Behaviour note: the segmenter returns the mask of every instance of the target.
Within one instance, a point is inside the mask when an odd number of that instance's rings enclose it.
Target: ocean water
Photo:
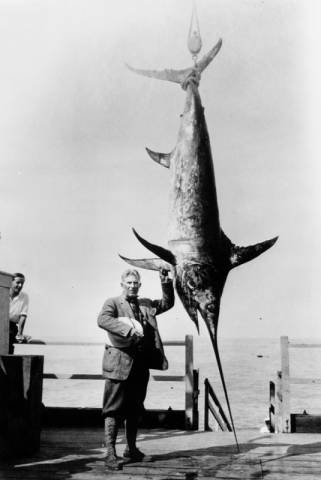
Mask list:
[[[261,428],[268,414],[269,402],[269,382],[276,379],[276,373],[280,368],[280,339],[220,339],[219,345],[224,373],[236,429]],[[44,371],[48,373],[91,373],[96,374],[101,372],[103,345],[80,346],[17,345],[16,354],[43,354],[45,358]],[[48,406],[65,406],[100,407],[104,382],[100,380],[48,380],[44,380],[43,402]],[[199,404],[200,428],[203,429],[204,407],[204,378],[209,379],[225,411],[227,412],[224,396],[212,347],[208,338],[194,336],[194,368],[199,369],[200,379],[199,385],[200,389]],[[163,408],[184,409],[184,382],[162,382],[150,381],[148,393],[145,404],[146,408]],[[290,372],[293,376],[321,378],[321,349],[292,349],[290,353]],[[321,385],[296,385],[291,387],[291,413],[302,413],[304,409],[309,413],[321,413]],[[171,367],[163,374],[184,375],[185,348],[166,346],[165,350]],[[163,373],[158,371],[151,371],[155,374]]]

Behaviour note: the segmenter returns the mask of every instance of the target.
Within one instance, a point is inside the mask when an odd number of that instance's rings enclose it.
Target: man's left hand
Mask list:
[[[159,270],[159,274],[161,282],[162,283],[167,283],[171,281],[171,278],[168,276],[169,270],[165,269],[166,268],[162,268]]]

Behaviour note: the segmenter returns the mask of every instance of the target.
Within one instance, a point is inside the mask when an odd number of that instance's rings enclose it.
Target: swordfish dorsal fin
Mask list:
[[[171,159],[173,154],[173,152],[165,154],[166,153],[161,153],[155,152],[151,150],[146,147],[146,150],[148,154],[154,161],[167,168],[171,167],[170,166]]]
[[[270,248],[277,242],[278,236],[273,238],[256,244],[243,247],[241,246],[234,245],[224,233],[222,230],[222,238],[224,239],[225,245],[227,245],[229,249],[229,255],[230,267],[231,269],[243,264],[254,259],[263,253]]]
[[[200,73],[208,66],[220,50],[222,43],[222,39],[219,39],[216,45],[206,54],[202,58],[195,66],[180,70],[169,69],[159,70],[155,70],[137,69],[130,66],[126,64],[127,68],[135,73],[145,76],[162,80],[170,81],[183,85],[186,79],[192,72],[196,70]]]
[[[171,265],[175,266],[176,264],[176,259],[175,257],[170,250],[168,250],[160,246],[158,246],[149,242],[144,239],[133,229],[133,232],[136,237],[140,242],[144,246],[148,249],[153,253]]]
[[[160,258],[140,259],[130,259],[119,254],[119,257],[126,262],[131,265],[135,267],[141,268],[143,269],[160,271],[161,270],[166,270],[170,271],[173,267],[171,265]]]

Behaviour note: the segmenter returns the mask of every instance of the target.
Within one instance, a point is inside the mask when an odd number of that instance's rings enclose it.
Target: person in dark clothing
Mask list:
[[[174,293],[172,281],[169,277],[167,270],[160,270],[160,277],[163,295],[161,300],[152,300],[145,298],[138,298],[138,293],[141,286],[140,276],[137,270],[127,269],[121,277],[122,295],[106,300],[98,317],[98,325],[107,332],[107,337],[103,360],[103,376],[105,380],[102,413],[105,420],[105,444],[107,449],[105,462],[106,468],[113,470],[120,470],[124,462],[150,461],[152,459],[136,448],[136,441],[139,418],[143,412],[149,377],[149,368],[165,370],[169,367],[158,330],[156,316],[170,309],[174,304]],[[116,455],[115,445],[119,426],[125,419],[125,424],[127,445],[124,452],[124,459],[120,460]]]

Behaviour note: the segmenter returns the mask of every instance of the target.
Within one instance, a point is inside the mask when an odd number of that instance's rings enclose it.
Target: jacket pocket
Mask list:
[[[118,349],[110,347],[106,347],[103,358],[103,371],[105,371],[109,372],[113,371],[120,366],[121,362],[121,353]]]
[[[106,346],[103,358],[103,377],[113,379],[119,380],[123,380],[127,378],[131,369],[133,361],[130,355],[118,349],[118,348]]]

